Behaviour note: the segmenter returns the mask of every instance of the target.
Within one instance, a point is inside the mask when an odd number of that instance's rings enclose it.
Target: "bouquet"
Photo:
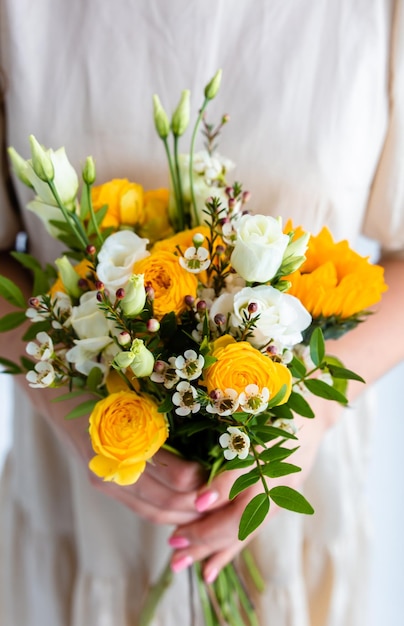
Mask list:
[[[29,317],[32,324],[25,335],[27,355],[17,363],[0,359],[9,374],[25,373],[30,386],[68,388],[59,399],[78,397],[78,405],[66,416],[66,420],[89,414],[89,436],[95,453],[88,466],[101,479],[128,486],[138,480],[161,446],[187,459],[197,460],[206,470],[207,482],[222,471],[239,469],[228,498],[233,498],[257,482],[263,490],[250,501],[240,519],[239,538],[244,541],[265,519],[272,501],[278,506],[309,515],[314,511],[302,494],[286,486],[271,486],[271,479],[301,470],[290,461],[299,443],[294,415],[313,418],[310,393],[346,405],[346,381],[363,379],[325,351],[325,338],[336,338],[364,320],[385,289],[382,269],[352,251],[346,242],[335,243],[326,227],[316,237],[276,217],[250,213],[247,207],[250,196],[240,183],[227,181],[232,163],[218,154],[214,143],[229,118],[225,115],[217,126],[207,124],[205,109],[218,92],[221,78],[220,70],[205,87],[204,100],[195,123],[188,154],[179,154],[179,141],[189,124],[189,91],[184,91],[170,121],[157,96],[154,96],[154,121],[168,158],[169,189],[144,190],[140,184],[117,178],[97,186],[94,160],[88,156],[83,169],[80,195],[78,176],[63,150],[44,149],[31,135],[31,159],[25,161],[12,147],[8,150],[16,174],[35,194],[27,208],[36,213],[51,236],[61,241],[66,251],[51,265],[44,268],[28,253],[14,252],[13,256],[33,273],[33,293],[28,306],[19,288],[5,277],[0,277],[0,294],[19,309],[0,320],[1,332],[16,327]],[[195,567],[206,624],[257,624],[255,613],[235,565],[227,566],[212,585],[204,585],[198,563]],[[151,592],[140,623],[148,624],[168,574],[167,569]],[[205,151],[194,151],[199,128],[205,137]],[[251,575],[259,585],[254,565],[245,551]]]

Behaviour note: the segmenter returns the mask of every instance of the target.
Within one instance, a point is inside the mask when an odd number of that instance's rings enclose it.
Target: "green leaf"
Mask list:
[[[315,415],[309,404],[301,394],[296,392],[292,392],[288,400],[288,404],[293,411],[298,414],[308,418],[314,418]]]
[[[173,404],[170,396],[167,395],[158,408],[158,412],[163,413],[167,413],[172,410],[173,406]]]
[[[21,290],[17,287],[13,281],[4,276],[0,275],[0,295],[6,300],[13,305],[26,310],[27,306],[26,300]]]
[[[288,404],[285,404],[273,407],[271,410],[272,416],[278,418],[287,419],[291,420],[294,416],[289,405],[289,401]]]
[[[2,357],[0,357],[0,364],[4,369],[0,368],[0,374],[10,374],[14,375],[23,373],[23,371],[20,366],[12,361]]]
[[[313,360],[314,365],[319,366],[322,362],[324,358],[325,354],[325,346],[323,334],[320,328],[316,328],[313,332],[311,336],[310,343],[310,355],[312,362]]]
[[[20,359],[20,361],[22,365],[25,369],[27,371],[33,370],[35,368],[35,364],[36,364],[33,360],[25,356],[21,356]]]
[[[278,392],[272,397],[268,403],[267,408],[268,409],[269,409],[280,404],[282,401],[285,395],[287,390],[287,386],[285,384],[283,385],[282,385]]]
[[[286,448],[278,445],[274,445],[260,453],[259,457],[262,461],[266,462],[275,461],[279,461],[289,457],[292,453],[299,449],[298,447],[292,448]]]
[[[84,388],[83,390],[79,390],[66,393],[52,399],[51,402],[55,403],[71,399],[77,397],[84,394],[85,392]]]
[[[304,378],[307,372],[307,370],[304,364],[301,360],[294,356],[290,364],[289,363],[289,368],[291,371],[292,375],[296,378]]]
[[[342,404],[346,404],[349,402],[344,395],[332,386],[327,384],[323,381],[315,379],[310,379],[303,381],[308,390],[315,395],[323,398],[336,401]]]
[[[0,332],[6,332],[15,328],[16,328],[22,324],[27,321],[27,316],[26,318],[25,312],[15,312],[7,314],[0,319]]]
[[[204,356],[204,369],[209,367],[214,364],[217,360],[217,358],[211,355],[208,355]]]
[[[36,258],[29,254],[20,252],[13,251],[9,254],[14,258],[24,267],[33,271],[36,270],[42,270],[41,266]]]
[[[238,537],[241,541],[243,540],[257,528],[264,520],[269,511],[270,503],[269,499],[266,493],[262,493],[255,496],[248,504],[243,512],[240,521]]]
[[[301,468],[293,464],[275,461],[263,466],[262,469],[262,473],[270,478],[276,478],[282,476],[288,475],[292,473],[296,473],[301,471]]]
[[[280,437],[283,438],[292,439],[296,440],[298,438],[296,436],[282,429],[272,426],[268,425],[266,426],[260,426],[256,428],[252,434],[257,434],[262,440],[267,441]]]
[[[235,481],[230,490],[229,495],[229,499],[233,499],[235,497],[241,492],[254,484],[259,480],[260,476],[258,468],[255,468],[249,472],[238,477]]]
[[[93,367],[88,375],[86,384],[87,388],[91,391],[97,391],[98,387],[101,385],[103,377],[103,373],[99,367]]]
[[[65,416],[65,420],[69,420],[84,416],[84,415],[88,415],[91,413],[98,401],[99,400],[88,400],[84,402],[76,407]]]
[[[47,332],[51,327],[50,321],[45,321],[33,323],[32,324],[23,335],[23,340],[27,342],[32,340],[36,338],[37,333],[43,331]]]
[[[50,287],[50,280],[46,274],[42,269],[34,269],[34,281],[32,289],[32,292],[35,297],[38,294],[43,294],[48,292]]]
[[[365,384],[365,380],[361,376],[350,370],[343,367],[337,366],[329,362],[327,356],[326,360],[327,368],[333,378],[352,380],[356,380]]]
[[[278,486],[270,489],[270,496],[274,503],[280,507],[286,509],[299,513],[306,514],[313,514],[314,510],[310,503],[306,500],[302,494],[291,488],[286,486]]]

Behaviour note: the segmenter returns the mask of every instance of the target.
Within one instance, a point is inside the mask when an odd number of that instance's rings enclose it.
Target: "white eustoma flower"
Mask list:
[[[302,341],[302,331],[311,324],[311,316],[296,297],[283,293],[269,285],[260,285],[256,287],[246,287],[233,294],[226,293],[221,295],[213,304],[210,311],[210,316],[212,320],[216,314],[221,313],[226,316],[230,313],[230,326],[236,329],[244,326],[245,318],[257,318],[251,335],[246,339],[257,348],[265,346],[273,340],[281,353],[283,349],[292,347]]]
[[[241,217],[237,224],[237,236],[234,249],[231,256],[231,264],[238,274],[248,282],[266,283],[274,277],[281,265],[284,254],[289,242],[289,237],[283,233],[281,220],[269,216],[248,214]]]
[[[181,381],[176,388],[176,392],[172,395],[172,400],[174,404],[177,408],[175,410],[176,413],[181,416],[188,416],[191,412],[196,414],[200,409],[200,403],[196,402],[197,396],[197,392],[195,388],[189,382],[185,381]]]
[[[198,355],[194,350],[188,350],[184,352],[184,356],[180,355],[181,356],[176,357],[175,362],[176,374],[181,378],[189,380],[195,380],[201,376],[205,360],[201,354]]]
[[[230,415],[236,411],[239,405],[238,393],[233,389],[225,389],[224,392],[218,388],[210,395],[209,402],[206,407],[206,412],[213,414],[217,414],[221,416],[226,416]]]
[[[129,279],[133,273],[133,267],[136,262],[150,255],[146,248],[148,240],[140,237],[133,232],[128,230],[123,230],[112,234],[104,242],[98,255],[98,264],[96,270],[99,279],[111,293],[112,296],[118,288],[124,288]]]
[[[102,337],[97,337],[75,340],[75,346],[66,352],[66,358],[68,362],[73,363],[78,371],[83,374],[88,375],[93,367],[98,367],[105,373],[107,369],[107,365],[99,359],[103,351],[114,343],[111,337],[104,336]]]
[[[186,270],[191,273],[198,273],[207,269],[211,262],[209,257],[209,253],[207,249],[202,247],[197,248],[191,245],[185,252],[183,257],[179,257],[179,262],[181,266]]]
[[[219,443],[224,450],[224,457],[228,460],[232,460],[237,456],[241,459],[245,459],[248,455],[250,447],[250,440],[247,434],[241,431],[238,427],[227,427],[228,432],[221,435],[219,439]]]
[[[39,361],[48,361],[52,356],[54,352],[53,342],[50,336],[46,332],[40,331],[42,332],[37,333],[36,338],[37,343],[32,341],[27,344],[26,348],[26,352],[31,356],[32,356]]]
[[[37,388],[46,388],[52,385],[55,379],[55,371],[53,367],[49,362],[45,361],[39,361],[35,366],[34,370],[30,370],[26,375],[26,378],[28,382],[30,387]]]
[[[125,295],[121,303],[122,310],[127,317],[135,317],[143,310],[146,300],[146,293],[144,283],[144,274],[132,274],[130,277],[125,290]]]
[[[110,323],[99,307],[96,291],[90,291],[83,294],[80,299],[80,304],[72,308],[71,320],[71,325],[80,339],[96,338],[109,336]]]
[[[256,384],[251,384],[246,386],[244,392],[240,393],[239,399],[240,407],[242,411],[253,414],[258,414],[262,412],[267,408],[270,395],[269,389],[265,387],[260,390]]]

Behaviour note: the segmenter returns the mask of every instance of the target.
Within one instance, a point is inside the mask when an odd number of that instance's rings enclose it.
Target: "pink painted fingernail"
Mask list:
[[[215,491],[207,491],[202,494],[197,498],[195,502],[195,506],[198,512],[203,512],[207,510],[214,502],[216,502],[219,497],[219,493]]]
[[[216,579],[219,573],[217,568],[214,568],[210,570],[204,575],[204,578],[205,582],[209,584],[213,583]]]
[[[170,546],[177,549],[180,548],[185,548],[189,547],[190,543],[190,542],[187,538],[179,536],[174,536],[169,539],[168,542]]]
[[[193,562],[193,560],[191,556],[187,555],[182,557],[171,564],[171,568],[174,573],[178,573],[183,570],[190,566]]]

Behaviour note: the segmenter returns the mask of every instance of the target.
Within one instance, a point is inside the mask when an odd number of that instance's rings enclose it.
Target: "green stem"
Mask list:
[[[203,117],[203,114],[208,104],[209,100],[206,96],[201,108],[193,130],[191,141],[190,153],[189,172],[190,181],[191,199],[191,209],[193,213],[194,221],[194,225],[198,226],[200,222],[197,214],[195,196],[194,192],[193,177],[193,160],[195,143],[197,131],[201,121]]]
[[[230,563],[225,569],[229,578],[233,585],[236,590],[236,594],[244,611],[249,623],[249,626],[259,626],[258,620],[253,605],[237,572],[234,564]]]
[[[156,582],[150,589],[143,608],[138,622],[138,626],[149,626],[152,622],[155,611],[161,598],[171,583],[173,575],[170,564],[170,559],[159,578]]]
[[[91,194],[91,185],[85,183],[87,198],[87,202],[94,230],[96,234],[99,246],[101,247],[103,243],[103,239],[97,222],[93,206]]]
[[[176,175],[177,183],[178,197],[180,220],[180,230],[183,230],[185,226],[185,212],[181,178],[179,164],[179,158],[178,147],[179,143],[178,140],[178,136],[174,136],[174,159]]]
[[[203,580],[200,563],[198,562],[193,565],[194,569],[197,583],[198,591],[204,617],[205,626],[220,626],[213,612],[207,592],[206,586]],[[148,626],[146,625],[140,624],[140,626]]]
[[[248,548],[244,548],[241,554],[249,574],[258,592],[262,593],[265,589],[265,583],[250,551]]]
[[[172,183],[174,192],[178,223],[175,226],[177,231],[178,224],[180,225],[179,231],[182,229],[181,225],[184,221],[184,217],[180,213],[180,201],[177,178],[170,151],[167,139],[163,137],[163,142],[166,153]]]
[[[68,211],[62,201],[58,193],[53,181],[48,181],[48,184],[53,195],[58,205],[61,210],[65,220],[72,230],[74,234],[78,239],[83,247],[85,249],[89,243],[87,236],[85,233],[81,224],[77,219],[77,217],[75,214]]]
[[[262,473],[260,460],[255,448],[255,447],[252,443],[251,445],[251,449],[252,449],[256,464],[257,469],[266,494],[268,498],[269,499],[270,499],[270,495],[269,491],[264,474]]]

